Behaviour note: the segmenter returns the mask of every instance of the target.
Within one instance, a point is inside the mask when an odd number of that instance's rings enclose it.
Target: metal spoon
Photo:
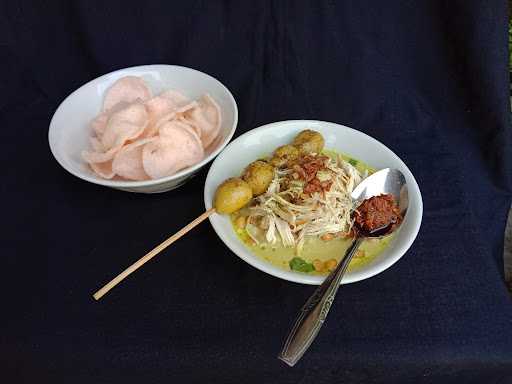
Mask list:
[[[370,232],[365,231],[360,228],[356,228],[356,235],[353,242],[348,249],[338,265],[326,278],[304,305],[287,338],[284,346],[278,357],[289,365],[294,366],[307,350],[317,335],[326,318],[347,268],[362,241],[366,238],[382,237],[388,235],[396,229],[391,224]],[[400,171],[387,168],[375,173],[363,180],[353,191],[351,196],[358,206],[365,199],[383,194],[392,194],[398,203],[401,214],[405,218],[408,205],[408,192],[405,178]]]

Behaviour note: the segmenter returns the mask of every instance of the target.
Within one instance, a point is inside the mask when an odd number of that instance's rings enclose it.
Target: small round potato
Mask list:
[[[252,190],[249,184],[240,178],[229,178],[222,183],[217,189],[214,199],[214,206],[217,212],[223,214],[230,214],[236,212],[247,204],[251,200],[253,195]]]
[[[290,161],[297,159],[299,155],[299,150],[295,147],[291,145],[284,145],[277,148],[274,153],[270,163],[276,167],[282,167],[286,165]]]
[[[268,163],[261,160],[257,160],[248,165],[244,171],[242,177],[244,181],[248,183],[251,188],[254,196],[262,195],[268,188],[273,179],[274,175],[274,167]]]
[[[323,150],[324,144],[324,139],[322,135],[318,132],[311,130],[304,130],[299,133],[294,139],[292,144],[299,149],[302,154],[315,153],[319,154]]]

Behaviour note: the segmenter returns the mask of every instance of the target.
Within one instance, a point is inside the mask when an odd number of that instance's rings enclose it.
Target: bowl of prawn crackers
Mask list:
[[[400,227],[390,235],[378,238],[365,239],[352,259],[341,283],[351,283],[371,277],[387,269],[395,263],[409,250],[417,235],[421,224],[423,207],[421,193],[413,174],[402,160],[382,143],[359,131],[339,124],[312,120],[293,120],[268,124],[245,133],[229,144],[215,160],[210,168],[205,184],[204,197],[206,210],[214,206],[218,214],[209,216],[213,228],[224,243],[239,257],[257,269],[279,278],[305,284],[321,284],[325,278],[338,264],[354,240],[354,215],[360,208],[357,201],[352,200],[351,194],[355,187],[374,172],[385,168],[398,169],[405,176],[407,188],[407,212]]]
[[[190,68],[171,65],[147,65],[123,69],[106,74],[87,83],[69,95],[58,107],[51,121],[48,135],[51,152],[60,165],[70,173],[86,181],[125,191],[145,193],[156,193],[171,190],[183,184],[220,153],[232,137],[236,129],[238,117],[237,105],[231,93],[221,82],[206,74]]]

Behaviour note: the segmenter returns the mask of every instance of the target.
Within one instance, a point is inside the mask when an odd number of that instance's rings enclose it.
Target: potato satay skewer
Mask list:
[[[98,300],[128,276],[169,246],[187,233],[214,213],[226,214],[230,214],[237,211],[246,205],[252,199],[253,195],[252,190],[248,183],[240,178],[230,178],[223,182],[217,189],[214,200],[214,206],[195,219],[176,233],[164,241],[118,275],[95,293],[93,295],[94,299]]]

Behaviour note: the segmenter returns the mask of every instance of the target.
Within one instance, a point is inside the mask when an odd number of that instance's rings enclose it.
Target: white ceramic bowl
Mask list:
[[[179,66],[167,65],[147,65],[123,69],[106,74],[87,83],[72,93],[60,104],[51,121],[49,131],[49,142],[52,153],[61,166],[74,175],[82,179],[93,183],[131,192],[154,193],[167,191],[182,185],[218,154],[226,145],[232,137],[236,129],[238,118],[238,112],[236,103],[231,93],[224,85],[214,78],[197,70]],[[155,180],[141,181],[108,180],[100,178],[91,171],[81,157],[81,151],[89,147],[89,139],[91,132],[88,123],[100,112],[105,92],[116,80],[126,75],[141,76],[155,95],[170,88],[180,90],[187,96],[194,99],[205,93],[209,93],[219,104],[222,116],[222,122],[220,134],[217,140],[207,148],[204,160],[171,176]]]
[[[338,151],[360,160],[377,169],[388,167],[398,169],[406,176],[409,195],[409,208],[405,219],[389,246],[369,263],[357,269],[347,272],[341,283],[351,283],[371,277],[387,269],[404,255],[415,239],[421,225],[423,206],[421,194],[415,178],[402,160],[382,143],[363,133],[345,126],[327,122],[303,120],[295,120],[272,123],[252,130],[242,135],[228,145],[212,164],[206,180],[204,193],[205,205],[207,209],[211,208],[216,188],[221,182],[230,177],[238,176],[246,165],[262,156],[269,155],[276,147],[289,143],[299,131],[308,128],[318,131],[325,137],[325,148]],[[278,268],[253,254],[239,239],[233,229],[228,216],[217,214],[210,216],[210,221],[217,234],[230,249],[243,260],[262,271],[277,277],[294,282],[309,284],[319,284],[324,280],[323,276],[310,275]]]

